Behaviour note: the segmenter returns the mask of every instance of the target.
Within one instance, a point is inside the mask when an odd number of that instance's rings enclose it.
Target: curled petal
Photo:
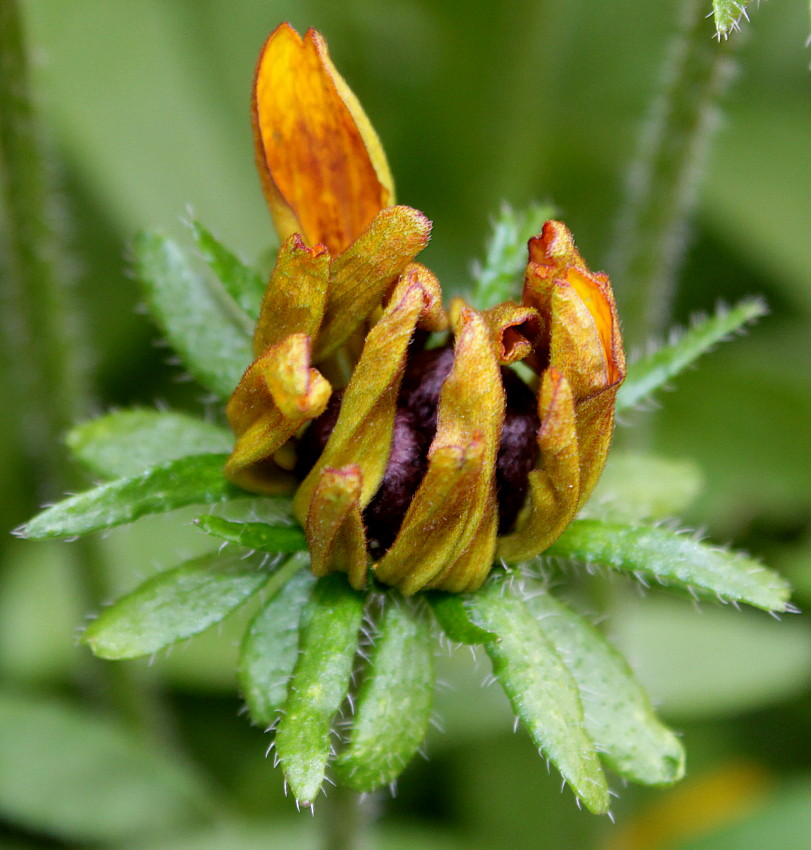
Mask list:
[[[503,302],[485,311],[483,316],[491,332],[500,363],[505,365],[522,360],[530,354],[540,334],[540,318],[536,309],[526,305],[519,305],[513,302]]]
[[[366,507],[383,479],[390,450],[397,398],[406,362],[408,347],[420,317],[435,308],[431,299],[429,282],[428,293],[423,286],[422,267],[415,264],[400,280],[380,320],[368,334],[360,359],[345,390],[336,424],[318,461],[299,488],[294,503],[295,514],[301,519],[308,514],[310,501],[324,469],[356,464],[362,473],[363,491],[360,499],[361,507]]]
[[[323,38],[311,28],[303,38],[288,24],[282,24],[273,32],[264,45],[256,67],[252,103],[253,124],[257,164],[276,229],[282,241],[295,232],[301,233],[309,245],[324,243],[333,254],[341,253],[368,225],[380,210],[393,204],[393,182],[380,142],[353,93],[332,64]]]
[[[557,370],[550,368],[543,375],[539,405],[541,424],[538,434],[538,440],[543,466],[529,474],[529,494],[526,505],[518,519],[516,532],[499,539],[497,554],[509,562],[525,560],[542,552],[556,540],[572,520],[578,507],[580,492],[580,456],[575,418],[574,400],[569,382]]]
[[[317,370],[310,367],[310,341],[304,334],[291,336],[271,347],[247,369],[227,405],[226,414],[237,439],[233,451],[226,464],[225,475],[235,483],[255,492],[279,492],[275,482],[275,469],[270,463],[274,455],[305,422],[318,416],[323,412],[331,394],[331,386]]]
[[[404,205],[382,210],[363,233],[339,256],[332,261],[329,284],[328,301],[316,351],[316,362],[329,355],[345,342],[384,300],[397,279],[427,243],[430,236],[431,222],[421,213]]]
[[[298,234],[294,234],[285,241],[280,248],[277,260],[264,295],[253,341],[254,356],[258,357],[269,347],[296,333],[303,334],[311,339],[315,337],[321,324],[326,304],[330,262],[330,254],[322,244],[309,249]]]
[[[481,315],[458,300],[451,307],[451,325],[455,334],[454,365],[443,386],[439,401],[437,432],[428,454],[428,470],[405,516],[402,527],[394,543],[374,569],[380,580],[399,587],[403,593],[410,594],[428,585],[438,589],[460,588],[473,589],[481,584],[491,568],[497,520],[495,508],[495,463],[504,417],[505,401],[498,360],[487,325]]]
[[[368,566],[368,558],[360,505],[362,474],[358,465],[349,465],[340,469],[328,468],[323,470],[312,497],[304,526],[310,552],[313,573],[319,577],[333,571],[346,572],[351,586],[360,591],[365,585]]]

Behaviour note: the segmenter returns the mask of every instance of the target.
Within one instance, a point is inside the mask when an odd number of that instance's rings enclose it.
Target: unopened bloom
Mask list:
[[[618,321],[608,277],[589,272],[564,224],[550,221],[531,242],[521,303],[506,302],[481,313],[457,298],[445,312],[437,278],[414,259],[429,239],[431,224],[419,211],[394,204],[392,180],[380,143],[360,106],[331,63],[322,37],[311,29],[303,39],[285,23],[268,38],[257,65],[253,102],[257,163],[276,228],[283,242],[267,288],[254,337],[254,360],[234,392],[226,412],[237,439],[225,472],[233,482],[258,493],[275,493],[295,485],[294,510],[306,533],[315,574],[343,570],[357,589],[366,584],[370,566],[376,579],[410,594],[425,587],[459,592],[478,588],[498,557],[515,562],[538,555],[561,534],[600,476],[612,435],[614,402],[625,368]],[[429,335],[450,329],[451,340],[426,348]],[[535,376],[526,382],[511,366],[522,360]]]

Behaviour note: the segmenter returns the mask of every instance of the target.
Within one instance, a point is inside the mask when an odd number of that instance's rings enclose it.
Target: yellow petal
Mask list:
[[[303,40],[289,24],[281,24],[267,40],[257,62],[252,101],[253,122],[257,164],[276,229],[282,240],[299,231],[310,246],[323,242],[333,255],[341,252],[368,226],[376,214],[393,203],[393,182],[380,142],[359,104],[330,61],[325,41],[315,30],[308,30]]]
[[[574,402],[568,381],[557,370],[550,368],[543,375],[539,407],[541,426],[537,434],[543,467],[530,472],[527,502],[517,521],[516,531],[500,539],[498,543],[497,555],[510,563],[537,556],[556,540],[572,520],[578,507],[580,492],[580,455],[575,420]]]
[[[398,277],[426,245],[430,236],[431,222],[421,213],[404,205],[382,210],[367,228],[344,253],[334,259],[331,265],[327,306],[323,323],[319,334],[315,360],[319,361],[340,347],[384,300],[391,290]]]
[[[429,451],[428,471],[412,501],[395,542],[375,567],[376,574],[382,582],[397,585],[404,594],[410,594],[429,584],[439,589],[448,589],[461,585],[472,588],[482,583],[492,565],[495,512],[495,462],[503,424],[505,401],[498,360],[487,325],[481,315],[457,299],[451,307],[451,325],[455,334],[454,365],[443,385],[438,410],[437,433]]]
[[[368,560],[365,535],[361,516],[360,497],[362,486],[362,475],[358,466],[350,465],[339,469],[329,468],[322,470],[311,501],[304,525],[309,547],[313,573],[320,577],[332,571],[346,572],[353,588],[360,590],[365,586]]]
[[[260,314],[254,334],[254,356],[258,357],[269,347],[296,333],[303,334],[312,339],[316,336],[322,321],[327,298],[330,258],[328,251],[321,245],[309,249],[295,233],[282,244],[262,302]]]
[[[318,461],[299,488],[294,503],[294,509],[300,520],[308,513],[310,500],[324,469],[356,464],[362,473],[363,480],[362,507],[366,507],[382,481],[390,451],[397,398],[406,363],[408,347],[420,317],[425,313],[437,309],[432,299],[431,281],[425,282],[422,267],[415,264],[401,278],[380,320],[368,334],[360,359],[345,390],[336,424]]]
[[[266,493],[269,486],[274,493],[276,468],[271,462],[274,453],[307,421],[321,415],[331,395],[331,386],[317,370],[310,367],[310,343],[306,336],[300,334],[291,336],[270,348],[247,369],[226,407],[226,415],[237,438],[234,449],[225,467],[226,478],[248,489]],[[261,483],[268,477],[267,488]]]

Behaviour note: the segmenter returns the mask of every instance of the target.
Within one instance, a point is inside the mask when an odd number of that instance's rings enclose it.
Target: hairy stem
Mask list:
[[[687,229],[713,132],[717,124],[717,107],[731,77],[732,66],[728,44],[714,41],[703,0],[689,0],[681,5],[682,25],[671,46],[658,93],[642,131],[630,172],[609,267],[618,289],[618,298],[627,340],[631,345],[639,345],[652,335],[660,335],[669,320],[677,272],[685,250]]]
[[[57,498],[77,484],[62,445],[62,433],[82,415],[87,415],[91,405],[89,371],[81,342],[79,315],[72,302],[71,276],[59,232],[54,199],[35,106],[31,94],[24,29],[18,0],[0,0],[0,176],[5,232],[3,251],[3,288],[2,321],[12,379],[5,403],[18,414],[20,446],[30,461],[33,495],[37,500]],[[97,663],[85,671],[92,687],[102,691],[121,716],[140,728],[146,724],[149,711],[128,667]],[[77,542],[68,550],[75,560],[75,571],[87,606],[92,609],[109,600],[111,593],[105,560],[96,540],[86,539]]]

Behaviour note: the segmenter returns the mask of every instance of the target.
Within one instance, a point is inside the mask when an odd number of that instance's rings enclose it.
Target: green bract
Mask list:
[[[99,656],[116,660],[152,654],[203,631],[255,598],[240,650],[239,683],[252,720],[263,729],[274,729],[276,756],[298,802],[312,804],[326,779],[367,792],[394,782],[423,743],[432,709],[434,640],[440,632],[453,644],[482,645],[521,725],[589,810],[605,813],[610,805],[606,769],[637,783],[660,786],[680,779],[685,767],[681,743],[656,717],[646,695],[618,650],[580,613],[552,595],[538,575],[538,562],[495,571],[481,590],[464,596],[430,591],[407,601],[395,590],[373,584],[366,594],[352,589],[342,575],[312,577],[304,532],[293,520],[289,496],[258,498],[227,482],[221,471],[233,440],[224,426],[183,413],[138,409],[113,412],[71,430],[66,441],[75,458],[105,482],[46,509],[17,532],[32,539],[76,536],[189,505],[209,506],[194,522],[215,543],[211,553],[153,576],[101,612],[85,631],[84,642]],[[755,560],[656,525],[687,507],[702,487],[701,473],[692,462],[646,454],[614,453],[592,500],[541,560],[548,574],[562,559],[774,612],[789,611],[787,584]],[[135,245],[136,269],[161,330],[177,350],[186,369],[208,389],[225,398],[251,359],[250,330],[262,297],[262,280],[197,222],[192,227],[197,247],[220,281],[199,274],[179,247],[158,235],[141,235]],[[705,320],[631,366],[617,406],[637,406],[713,345],[763,313],[762,303],[753,299]],[[534,208],[526,213],[502,211],[483,266],[477,270],[478,298],[500,300],[505,284],[515,278],[524,240],[541,212]]]

